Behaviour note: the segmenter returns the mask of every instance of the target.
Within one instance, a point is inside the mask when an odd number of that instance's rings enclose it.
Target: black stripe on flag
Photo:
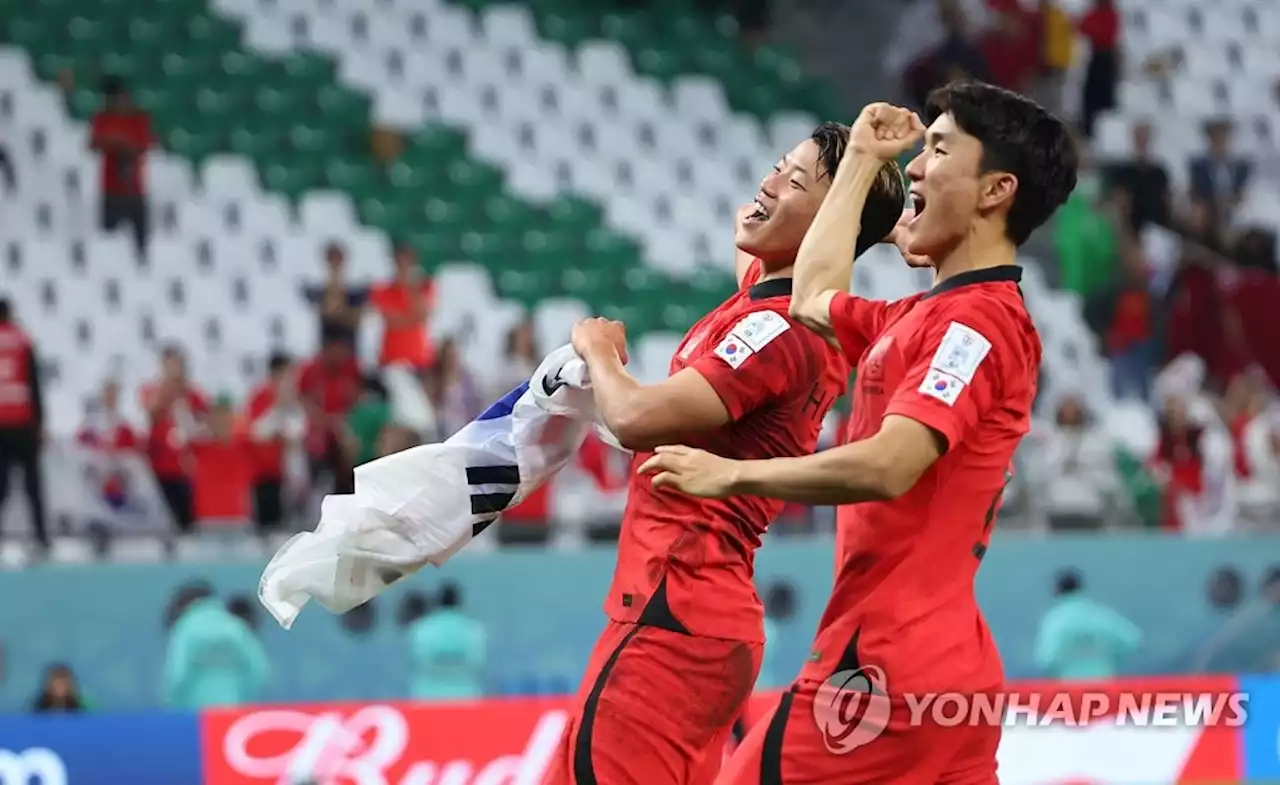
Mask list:
[[[471,512],[475,515],[483,515],[499,513],[503,512],[514,498],[515,492],[505,493],[471,494]]]
[[[473,537],[476,537],[497,520],[496,516],[494,517],[484,519],[473,524]]]
[[[489,466],[467,467],[466,476],[469,485],[503,484],[517,485],[521,482],[519,467],[515,465],[497,465]]]

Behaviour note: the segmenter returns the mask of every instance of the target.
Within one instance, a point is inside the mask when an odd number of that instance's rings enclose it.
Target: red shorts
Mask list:
[[[594,649],[561,743],[542,785],[713,785],[735,722],[742,713],[761,665],[762,644],[691,636],[661,628],[610,621]]]
[[[999,725],[948,727],[928,724],[913,727],[896,719],[907,707],[895,708],[885,730],[875,738],[845,754],[831,752],[814,713],[814,702],[820,683],[802,680],[783,695],[775,709],[755,723],[716,781],[716,785],[934,785],[997,785],[996,754],[1002,733]]]

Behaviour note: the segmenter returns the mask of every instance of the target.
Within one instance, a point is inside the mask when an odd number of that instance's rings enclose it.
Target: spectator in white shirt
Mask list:
[[[1114,500],[1118,485],[1112,445],[1107,435],[1090,417],[1081,398],[1074,394],[1068,394],[1060,402],[1053,422],[1043,424],[1038,428],[1033,443],[1032,463],[1038,478],[1042,508],[1052,528],[1073,530],[1101,528]]]
[[[1280,528],[1280,412],[1256,376],[1241,374],[1234,379],[1228,389],[1224,406],[1224,414],[1232,436],[1236,497],[1241,523],[1252,528]]]

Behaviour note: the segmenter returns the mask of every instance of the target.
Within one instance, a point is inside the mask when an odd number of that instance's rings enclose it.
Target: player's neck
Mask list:
[[[794,277],[794,261],[784,263],[780,263],[776,266],[770,266],[762,261],[760,281],[765,281],[784,278],[790,278]]]
[[[1003,235],[984,237],[976,232],[959,244],[941,260],[935,260],[935,272],[934,285],[939,284],[954,276],[971,271],[1014,264],[1016,260],[1016,247]]]

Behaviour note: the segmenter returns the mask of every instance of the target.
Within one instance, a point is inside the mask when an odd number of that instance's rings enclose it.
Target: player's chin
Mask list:
[[[740,224],[735,233],[734,241],[737,248],[743,252],[758,257],[764,253],[768,246],[768,235],[762,224]]]

